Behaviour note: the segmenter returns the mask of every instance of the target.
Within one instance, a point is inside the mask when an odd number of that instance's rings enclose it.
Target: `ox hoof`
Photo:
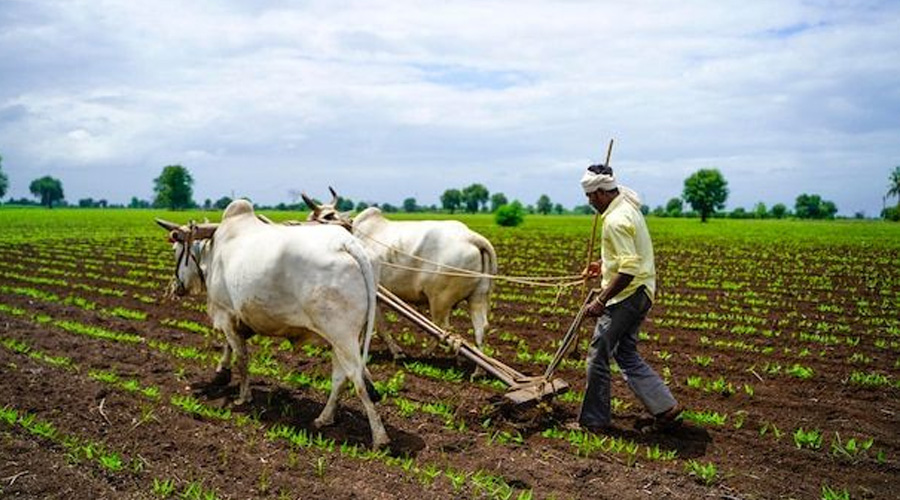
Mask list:
[[[217,387],[221,387],[226,386],[230,383],[232,375],[231,370],[226,368],[216,372],[216,373],[213,379],[210,383],[211,386]]]
[[[334,421],[334,418],[329,418],[331,419],[319,417],[314,420],[313,425],[315,429],[319,429],[333,425]]]
[[[390,443],[390,439],[386,436],[373,441],[373,450],[380,450],[388,448]]]
[[[247,406],[252,402],[252,398],[247,397],[249,398],[240,398],[236,399],[233,403],[235,407],[242,407]]]

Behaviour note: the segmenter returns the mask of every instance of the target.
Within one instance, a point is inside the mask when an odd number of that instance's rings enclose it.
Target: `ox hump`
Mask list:
[[[231,203],[226,207],[223,216],[223,220],[233,217],[249,214],[254,214],[254,210],[252,204],[246,200],[242,199],[231,201]]]

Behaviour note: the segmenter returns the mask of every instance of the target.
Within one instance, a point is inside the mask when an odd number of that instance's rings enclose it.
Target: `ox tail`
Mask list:
[[[496,275],[498,270],[496,252],[491,242],[481,235],[473,232],[470,237],[470,242],[479,249],[481,255],[482,265],[481,271],[483,274]],[[484,277],[479,280],[479,282],[474,292],[479,295],[486,296],[491,292],[493,285],[493,279]]]
[[[366,287],[367,305],[366,323],[362,351],[362,358],[365,365],[374,329],[376,309],[377,291],[377,263],[373,262],[366,250],[353,238],[345,247],[346,251],[355,259],[363,275]]]

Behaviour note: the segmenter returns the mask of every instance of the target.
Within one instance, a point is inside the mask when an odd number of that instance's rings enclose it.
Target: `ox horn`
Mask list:
[[[175,223],[164,220],[165,219],[155,218],[155,222],[163,228],[169,231],[174,231],[180,229],[181,226]]]
[[[329,190],[333,197],[332,201],[331,202],[331,206],[334,207],[337,205],[338,201],[338,196],[335,190],[330,186],[329,185]]]
[[[301,193],[301,196],[304,201],[310,209],[314,211],[318,211],[319,210],[319,206],[310,198],[305,194],[307,193]]]

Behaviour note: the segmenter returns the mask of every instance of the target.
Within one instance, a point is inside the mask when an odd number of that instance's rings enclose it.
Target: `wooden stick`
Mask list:
[[[596,233],[599,216],[601,214],[595,212],[593,220],[587,255],[587,262],[585,267],[585,271],[593,261],[593,256],[596,237]],[[608,166],[611,158],[611,154],[614,142],[614,139],[610,139],[607,152],[605,165]],[[586,293],[589,279],[586,275],[582,287],[582,296]]]
[[[587,252],[587,262],[584,270],[587,271],[592,261],[595,243],[597,226],[600,213],[595,212],[592,224],[591,235]],[[587,285],[590,278],[586,274],[582,286],[582,296],[587,292]]]
[[[608,150],[606,158],[606,162],[605,164],[608,168],[611,157],[611,154],[614,142],[614,139],[610,139]]]

